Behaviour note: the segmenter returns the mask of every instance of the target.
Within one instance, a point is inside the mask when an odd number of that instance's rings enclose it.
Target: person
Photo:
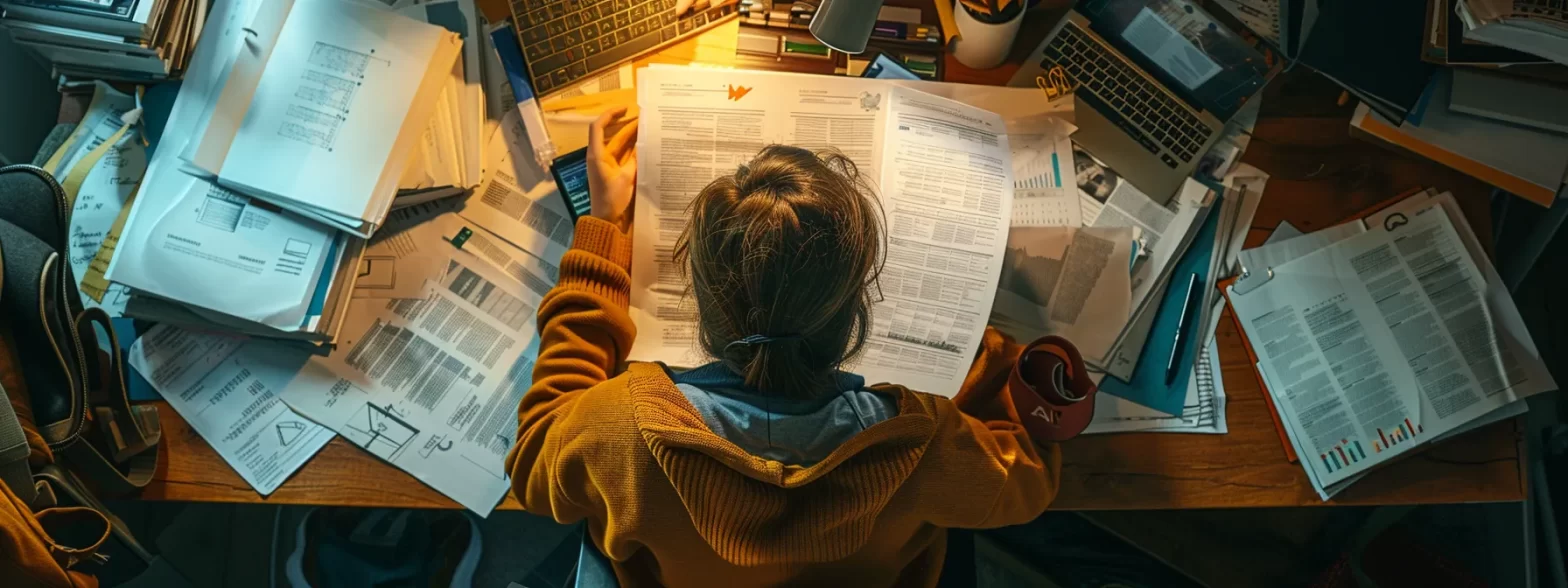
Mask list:
[[[840,155],[772,145],[697,193],[673,259],[687,274],[698,317],[695,343],[713,361],[685,372],[654,363],[626,362],[637,334],[628,310],[638,127],[622,110],[607,113],[591,126],[589,148],[591,213],[578,221],[572,247],[562,258],[558,283],[539,307],[540,349],[532,386],[521,400],[519,431],[507,461],[516,496],[527,510],[565,524],[585,520],[590,540],[611,562],[620,585],[741,586],[828,582],[832,585],[935,585],[943,567],[948,528],[985,528],[1025,523],[1040,515],[1057,492],[1061,456],[1054,445],[1038,449],[1022,427],[1004,384],[1020,346],[989,330],[957,401],[888,384],[870,385],[846,368],[866,345],[885,246],[881,210],[851,161]]]

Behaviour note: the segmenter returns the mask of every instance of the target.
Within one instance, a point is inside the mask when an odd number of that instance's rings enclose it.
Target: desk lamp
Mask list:
[[[821,0],[821,4],[816,11],[808,28],[813,36],[832,49],[848,54],[858,54],[864,52],[884,0]]]

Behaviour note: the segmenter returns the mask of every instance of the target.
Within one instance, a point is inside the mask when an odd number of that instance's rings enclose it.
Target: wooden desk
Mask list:
[[[1218,335],[1228,406],[1229,435],[1116,434],[1081,437],[1063,445],[1062,489],[1053,509],[1145,509],[1305,506],[1321,504],[1298,464],[1288,464],[1233,322],[1222,320]],[[1283,219],[1308,232],[1325,227],[1409,188],[1431,186],[1454,192],[1483,244],[1491,242],[1488,186],[1441,166],[1351,139],[1348,134],[1349,108],[1334,105],[1340,90],[1317,75],[1297,70],[1274,81],[1265,97],[1262,116],[1244,160],[1272,175],[1247,243],[1255,246]],[[164,427],[163,458],[155,481],[140,495],[146,499],[165,500],[366,506],[457,508],[456,504],[409,476],[338,438],[268,498],[259,497],[168,405],[159,402]],[[1526,491],[1521,461],[1521,428],[1510,420],[1464,435],[1374,472],[1329,504],[1411,504],[1524,500]],[[970,70],[948,58],[948,80],[1004,85],[1041,34],[1039,16],[1032,14],[1025,27],[1036,32],[1018,43],[1012,65],[984,72]],[[510,495],[500,508],[519,508]]]

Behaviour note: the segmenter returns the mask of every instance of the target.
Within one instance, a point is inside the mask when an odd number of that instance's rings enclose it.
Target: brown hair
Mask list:
[[[691,205],[691,219],[676,244],[675,264],[688,274],[699,314],[699,342],[704,351],[744,377],[747,386],[769,395],[812,396],[834,387],[833,372],[860,352],[871,326],[870,307],[884,247],[880,207],[850,159],[834,151],[815,153],[794,146],[768,146],[733,175],[717,178],[700,192]],[[765,342],[741,341],[756,334],[773,340]]]

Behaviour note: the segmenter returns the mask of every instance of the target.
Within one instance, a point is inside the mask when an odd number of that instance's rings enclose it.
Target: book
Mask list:
[[[130,54],[157,55],[158,51],[144,42],[134,41],[122,36],[99,33],[59,26],[12,19],[4,21],[4,26],[10,30],[14,40],[106,51],[116,51]]]
[[[192,165],[215,175],[219,184],[366,238],[383,221],[411,155],[457,62],[462,43],[458,34],[373,5],[336,0],[297,2],[264,2],[246,33],[255,50],[240,51],[216,99],[205,133],[195,140]]]
[[[153,9],[164,0],[112,0],[104,4],[50,0],[4,0],[0,5],[7,17],[93,32],[137,39],[150,38],[157,23],[157,13]]]

